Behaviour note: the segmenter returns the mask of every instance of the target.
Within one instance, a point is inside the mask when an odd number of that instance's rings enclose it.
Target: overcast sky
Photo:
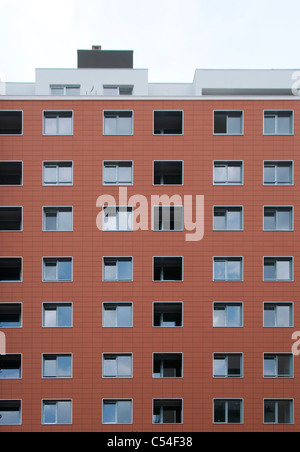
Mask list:
[[[77,67],[77,49],[90,49],[93,44],[102,46],[103,50],[134,50],[134,68],[149,68],[149,82],[192,82],[195,68],[282,68],[295,69],[300,68],[299,35],[299,0],[50,0],[0,0],[0,74],[5,75],[6,81],[34,81],[34,68],[39,67]]]

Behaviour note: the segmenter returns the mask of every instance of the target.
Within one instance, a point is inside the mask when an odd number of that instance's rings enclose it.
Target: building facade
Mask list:
[[[191,84],[149,84],[147,70],[133,69],[133,53],[96,49],[78,52],[78,69],[37,69],[35,84],[2,83],[0,89],[0,340],[5,353],[0,356],[0,431],[200,432],[205,431],[300,431],[300,359],[292,335],[300,329],[300,286],[298,216],[300,193],[300,108],[295,71],[235,71],[197,70]]]

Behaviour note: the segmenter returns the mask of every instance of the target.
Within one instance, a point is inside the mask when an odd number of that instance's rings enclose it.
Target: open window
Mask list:
[[[0,400],[0,426],[4,426],[21,425],[21,400]]]
[[[181,302],[176,302],[174,303],[170,302],[166,303],[162,302],[154,302],[153,327],[183,327],[183,306]]]
[[[21,355],[19,354],[8,354],[6,355],[0,356],[0,380],[22,379],[20,378],[22,377],[21,370]]]
[[[183,185],[183,161],[154,161],[154,185]]]
[[[22,135],[22,119],[23,115],[22,111],[0,111],[0,135]]]
[[[0,186],[21,186],[22,184],[22,162],[8,161],[1,161],[0,164]]]
[[[154,399],[153,404],[153,424],[182,424],[182,399]]]
[[[22,307],[21,303],[0,303],[0,327],[1,329],[8,328],[21,328],[22,326]]]
[[[243,111],[214,111],[214,134],[227,135],[243,135]]]
[[[153,378],[181,378],[182,376],[182,353],[154,353],[153,358]]]
[[[154,135],[183,135],[183,111],[154,111]]]
[[[0,207],[0,231],[22,231],[22,207]]]
[[[1,257],[0,260],[0,282],[21,282],[22,280],[22,258]]]
[[[153,231],[183,231],[183,206],[154,206],[154,218]]]
[[[183,281],[183,257],[154,257],[153,264],[153,273],[154,281]]]

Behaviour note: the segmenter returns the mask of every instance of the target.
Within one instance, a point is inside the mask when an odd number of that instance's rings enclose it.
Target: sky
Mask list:
[[[134,50],[134,68],[149,68],[149,82],[192,83],[195,69],[275,69],[279,68],[300,69],[299,34],[299,0],[53,0],[0,0],[0,77],[2,81],[19,82],[33,82],[35,78],[34,68],[75,68],[77,64],[77,49],[91,49],[93,45],[101,45],[103,50]]]

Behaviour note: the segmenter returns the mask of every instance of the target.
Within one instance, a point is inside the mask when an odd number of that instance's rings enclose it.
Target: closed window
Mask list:
[[[264,353],[264,378],[293,378],[293,354],[270,354]]]
[[[214,281],[243,281],[243,257],[224,257],[226,258],[218,257],[214,257]]]
[[[133,207],[103,207],[103,231],[133,231]]]
[[[243,358],[241,354],[221,354],[215,353],[213,359],[213,376],[216,378],[243,378],[243,367],[242,362]]]
[[[63,354],[56,355],[52,354],[43,355],[43,378],[72,378],[72,355],[68,354],[69,355],[61,355]]]
[[[289,161],[264,161],[264,185],[293,185],[293,162]]]
[[[44,113],[44,135],[73,135],[73,113],[70,111],[49,111]]]
[[[264,423],[269,424],[294,424],[294,404],[293,400],[285,400],[264,400]]]
[[[238,328],[243,326],[243,307],[242,303],[214,303],[213,310],[213,327],[217,327]]]
[[[123,162],[113,161],[105,161],[103,164],[103,185],[133,185],[133,163],[129,161],[128,162],[124,161]]]
[[[128,328],[133,326],[133,312],[132,303],[103,303],[103,327],[110,328]]]
[[[293,327],[294,322],[293,317],[293,303],[264,303],[264,327],[277,328],[286,328]]]
[[[51,85],[50,88],[51,95],[56,96],[76,96],[80,95],[80,85]]]
[[[214,230],[224,230],[235,231],[243,229],[243,207],[214,207]]]
[[[132,258],[128,257],[123,257],[125,258],[120,257],[116,258],[105,257],[103,261],[103,281],[120,282],[132,281],[133,275],[133,270],[132,266],[133,266]]]
[[[161,206],[154,207],[154,218],[153,231],[183,231],[183,207],[174,207],[172,206],[168,207]]]
[[[132,354],[103,354],[103,378],[132,378]]]
[[[293,257],[264,257],[264,281],[293,281]]]
[[[264,111],[264,135],[293,135],[293,111]]]
[[[293,231],[293,207],[264,207],[264,231]]]
[[[72,327],[72,303],[43,303],[43,327],[50,328],[68,328]]]
[[[214,134],[231,135],[243,135],[243,112],[239,111],[215,111],[214,114]]]
[[[73,166],[72,162],[43,162],[43,185],[72,185],[73,181]]]
[[[72,425],[72,400],[44,400],[43,403],[43,417],[42,417],[44,425],[48,424],[65,425]]]
[[[243,424],[243,401],[238,399],[227,399],[229,400],[221,399],[214,399],[214,423],[219,424]]]
[[[133,135],[133,111],[104,111],[104,135]]]
[[[103,400],[103,424],[132,424],[132,400]]]
[[[106,96],[129,96],[133,94],[133,85],[104,85],[103,88],[103,95]]]
[[[68,282],[72,281],[72,258],[43,258],[43,280],[46,282]]]
[[[73,211],[72,207],[44,207],[43,224],[43,231],[73,231]]]
[[[215,185],[243,185],[243,163],[235,161],[229,162],[231,161],[214,161],[213,181]]]

